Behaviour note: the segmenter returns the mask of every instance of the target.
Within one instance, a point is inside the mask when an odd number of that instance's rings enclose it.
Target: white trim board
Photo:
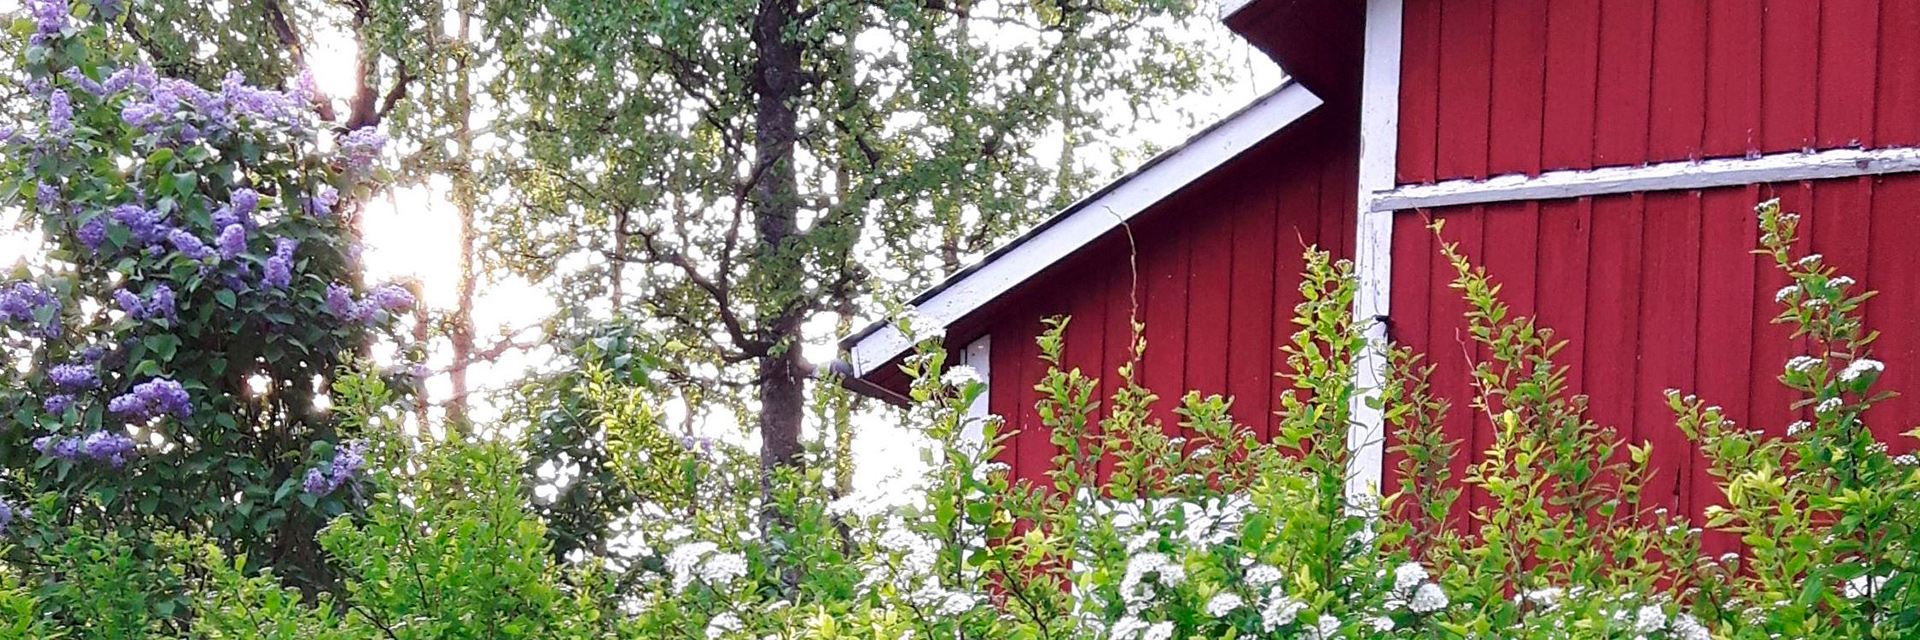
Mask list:
[[[1298,83],[1290,83],[1147,166],[1059,215],[1029,237],[955,277],[912,306],[919,317],[943,329],[1125,223],[1321,106],[1322,100]],[[889,323],[861,337],[849,347],[848,363],[852,377],[865,377],[913,346],[895,324]]]
[[[1219,18],[1224,21],[1242,10],[1255,3],[1258,0],[1220,0],[1219,5]]]
[[[968,345],[961,354],[961,363],[971,367],[978,373],[983,384],[981,391],[964,413],[960,437],[961,441],[970,445],[980,445],[984,443],[985,424],[989,417],[991,389],[991,335],[985,335]]]
[[[1359,163],[1358,168],[1359,211],[1356,220],[1355,270],[1358,281],[1354,309],[1356,322],[1365,323],[1368,341],[1356,364],[1356,392],[1350,406],[1351,423],[1348,434],[1349,462],[1346,485],[1349,497],[1363,504],[1379,491],[1383,477],[1384,450],[1387,431],[1383,411],[1372,406],[1386,379],[1388,341],[1385,319],[1389,312],[1392,266],[1393,215],[1369,212],[1374,194],[1394,187],[1396,176],[1403,9],[1402,0],[1368,0],[1364,49]]]
[[[1701,189],[1717,187],[1851,177],[1920,171],[1920,147],[1894,147],[1868,150],[1842,149],[1813,152],[1790,152],[1751,157],[1669,162],[1642,166],[1552,171],[1535,176],[1509,175],[1480,180],[1451,180],[1428,185],[1410,185],[1375,194],[1369,201],[1374,212],[1507,202],[1572,198],[1638,192]]]

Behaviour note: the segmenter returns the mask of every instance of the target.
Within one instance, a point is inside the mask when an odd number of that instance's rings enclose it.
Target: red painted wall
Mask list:
[[[1412,183],[1569,168],[1585,168],[1816,148],[1920,145],[1920,38],[1920,3],[1912,0],[1664,0],[1405,0],[1398,181]]]
[[[1184,390],[1234,395],[1236,418],[1266,434],[1271,428],[1270,400],[1279,388],[1273,374],[1283,362],[1275,340],[1289,337],[1304,247],[1315,243],[1344,257],[1351,255],[1357,146],[1351,117],[1324,111],[1311,116],[1143,215],[1131,227],[1139,252],[1131,267],[1126,236],[1117,235],[1048,271],[995,308],[978,314],[992,324],[949,332],[958,348],[987,333],[992,336],[990,409],[1020,431],[1003,457],[1020,477],[1041,478],[1055,451],[1034,410],[1037,394],[1032,388],[1046,371],[1034,342],[1046,316],[1071,315],[1066,338],[1066,362],[1101,380],[1101,398],[1109,397],[1117,385],[1116,369],[1128,359],[1129,318],[1137,302],[1148,345],[1140,378],[1162,396],[1158,414],[1171,431],[1177,422],[1172,410]]]
[[[1447,429],[1476,454],[1492,443],[1492,426],[1469,410],[1468,352],[1485,355],[1465,338],[1460,296],[1445,285],[1453,276],[1425,226],[1430,218],[1446,219],[1445,235],[1506,285],[1502,295],[1518,315],[1534,316],[1572,344],[1559,355],[1575,391],[1591,395],[1591,418],[1619,429],[1628,441],[1653,443],[1657,474],[1647,492],[1676,512],[1698,516],[1718,494],[1697,453],[1676,427],[1661,393],[1673,387],[1723,406],[1738,423],[1779,434],[1801,414],[1788,408],[1793,396],[1774,379],[1797,348],[1786,325],[1773,325],[1775,292],[1789,281],[1765,258],[1747,253],[1757,245],[1756,202],[1779,196],[1785,209],[1802,213],[1806,247],[1881,296],[1865,304],[1870,328],[1884,332],[1874,354],[1889,364],[1882,387],[1909,392],[1878,407],[1867,419],[1890,442],[1920,419],[1920,317],[1910,311],[1920,296],[1920,238],[1920,175],[1907,175],[1467,207],[1398,214],[1394,237],[1391,336],[1428,354],[1435,369],[1435,390],[1454,402]]]

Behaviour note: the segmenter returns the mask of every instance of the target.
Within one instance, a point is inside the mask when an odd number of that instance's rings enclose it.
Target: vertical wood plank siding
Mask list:
[[[1534,316],[1570,344],[1555,360],[1569,367],[1570,387],[1591,397],[1589,417],[1618,429],[1628,441],[1652,443],[1656,475],[1647,490],[1654,503],[1696,518],[1720,498],[1699,454],[1677,429],[1662,393],[1671,387],[1723,406],[1738,423],[1777,434],[1806,412],[1789,408],[1794,396],[1775,380],[1789,358],[1806,350],[1790,340],[1791,328],[1773,324],[1775,292],[1787,283],[1766,258],[1749,254],[1758,239],[1753,204],[1772,196],[1806,217],[1806,250],[1824,254],[1826,262],[1881,294],[1865,305],[1870,328],[1884,332],[1873,353],[1889,364],[1883,387],[1907,392],[1875,409],[1867,418],[1877,433],[1903,451],[1911,447],[1898,435],[1920,421],[1920,318],[1910,312],[1920,295],[1920,258],[1910,249],[1920,241],[1920,175],[1904,175],[1643,194],[1400,213],[1396,221],[1392,338],[1425,353],[1435,365],[1435,390],[1463,409],[1471,398],[1466,353],[1485,354],[1467,340],[1459,293],[1445,287],[1453,272],[1436,257],[1427,219],[1446,220],[1445,235],[1504,285],[1503,297],[1517,315]],[[1448,419],[1447,430],[1466,441],[1473,458],[1490,442],[1492,427],[1486,418],[1461,409]],[[1729,550],[1735,541],[1714,535],[1708,546]]]
[[[1560,169],[1577,169],[1810,149],[1920,144],[1920,49],[1920,4],[1907,0],[1712,0],[1405,0],[1398,180],[1404,184]]]
[[[1185,390],[1233,396],[1235,418],[1266,438],[1272,431],[1271,399],[1280,386],[1272,375],[1285,363],[1277,347],[1290,336],[1304,248],[1322,245],[1342,257],[1350,256],[1355,193],[1355,139],[1351,122],[1324,113],[1313,116],[1144,215],[1131,229],[1138,253],[1131,252],[1126,234],[1117,234],[1051,270],[990,313],[989,324],[960,335],[969,342],[982,333],[993,335],[991,411],[1008,419],[1008,428],[1017,432],[1000,458],[1019,477],[1041,479],[1056,451],[1033,405],[1041,397],[1033,388],[1045,373],[1034,341],[1046,316],[1071,315],[1065,346],[1065,363],[1099,379],[1102,401],[1117,388],[1117,370],[1130,356],[1132,306],[1137,298],[1148,347],[1138,377],[1162,397],[1154,412],[1171,434],[1179,431],[1174,409]]]

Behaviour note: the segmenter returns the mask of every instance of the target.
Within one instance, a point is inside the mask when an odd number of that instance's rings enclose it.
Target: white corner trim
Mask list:
[[[923,319],[944,328],[1130,220],[1321,106],[1322,100],[1300,84],[1292,83],[1266,96],[1238,114],[1212,128],[1134,174],[1121,179],[1097,195],[1074,206],[1023,241],[956,276],[911,309]],[[859,340],[849,349],[848,362],[854,377],[864,377],[913,346],[895,324],[889,322]]]
[[[1219,19],[1223,21],[1228,19],[1240,11],[1241,11],[1259,0],[1220,0],[1219,14]]]
[[[1356,290],[1354,320],[1365,325],[1368,343],[1356,364],[1356,393],[1350,406],[1348,493],[1351,499],[1365,500],[1381,490],[1387,432],[1383,412],[1371,405],[1379,395],[1386,377],[1388,340],[1385,321],[1390,304],[1393,215],[1368,210],[1375,194],[1392,188],[1396,181],[1399,91],[1401,68],[1403,0],[1369,0],[1367,7],[1361,107],[1360,151],[1357,181],[1359,191],[1355,254]]]
[[[1920,171],[1920,147],[1896,147],[1866,150],[1842,149],[1813,152],[1791,152],[1749,157],[1670,162],[1641,166],[1552,171],[1535,176],[1507,175],[1481,180],[1451,180],[1428,185],[1410,185],[1376,194],[1371,200],[1371,209],[1376,212],[1528,200],[1546,200],[1638,192],[1698,189],[1764,183],[1773,183]]]
[[[973,445],[984,444],[984,427],[989,416],[991,388],[991,335],[985,335],[968,345],[961,355],[961,364],[972,367],[979,374],[983,384],[982,391],[964,413],[960,436],[961,442]]]

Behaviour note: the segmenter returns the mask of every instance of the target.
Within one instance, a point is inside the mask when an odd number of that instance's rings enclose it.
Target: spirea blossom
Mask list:
[[[1789,372],[1804,373],[1812,370],[1821,363],[1821,360],[1807,355],[1800,355],[1792,358],[1787,362],[1786,367]]]
[[[1208,615],[1216,618],[1223,617],[1244,606],[1245,602],[1239,595],[1224,591],[1217,594],[1206,603],[1205,608]]]
[[[1819,403],[1815,409],[1817,414],[1828,414],[1838,411],[1845,403],[1839,398],[1829,398]]]
[[[699,575],[701,579],[712,585],[719,586],[726,585],[734,580],[745,576],[748,569],[747,562],[743,555],[731,553],[715,553],[699,566]]]
[[[1885,370],[1885,365],[1881,361],[1865,358],[1861,358],[1853,361],[1839,373],[1838,377],[1843,382],[1850,383],[1870,374],[1876,376]]]
[[[957,388],[963,388],[971,384],[981,382],[983,379],[978,370],[971,366],[965,364],[952,367],[942,374],[941,379],[944,384]]]
[[[1421,614],[1436,612],[1448,606],[1449,602],[1448,596],[1438,584],[1428,582],[1420,586],[1414,593],[1407,605],[1409,611]]]
[[[723,612],[711,618],[704,631],[705,637],[709,640],[717,640],[731,633],[738,633],[742,628],[742,624],[738,617],[731,613]]]
[[[1399,594],[1410,594],[1415,589],[1428,580],[1430,576],[1421,564],[1414,562],[1407,562],[1395,567],[1393,591]]]
[[[1306,604],[1289,597],[1282,596],[1273,598],[1261,609],[1262,628],[1265,632],[1272,632],[1279,628],[1293,623],[1297,618],[1298,614],[1306,608]]]
[[[1258,587],[1263,587],[1280,581],[1283,577],[1281,570],[1269,565],[1262,564],[1255,566],[1247,571],[1245,579],[1248,584]]]

